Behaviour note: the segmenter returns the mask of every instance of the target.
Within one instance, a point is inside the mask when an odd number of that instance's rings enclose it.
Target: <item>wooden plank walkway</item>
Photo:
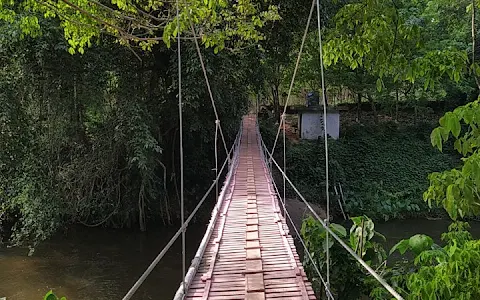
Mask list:
[[[254,116],[246,116],[243,121],[243,132],[240,146],[239,161],[222,206],[212,234],[196,274],[192,281],[186,296],[187,299],[247,299],[251,300],[268,299],[315,299],[314,293],[303,269],[285,221],[280,212],[280,207],[273,190],[268,171],[263,161],[258,142]]]

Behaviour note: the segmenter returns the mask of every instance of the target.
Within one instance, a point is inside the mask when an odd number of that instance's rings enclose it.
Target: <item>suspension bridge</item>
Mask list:
[[[301,264],[284,218],[281,213],[281,206],[276,196],[265,158],[261,150],[259,136],[257,132],[256,120],[254,116],[246,116],[243,121],[239,146],[235,150],[233,163],[228,179],[223,188],[224,192],[218,201],[204,239],[200,247],[191,270],[192,277],[187,276],[185,294],[182,285],[177,293],[176,299],[181,299],[184,293],[187,299],[271,299],[275,298],[292,299],[315,299],[314,293]]]
[[[191,31],[215,117],[215,164],[216,178],[187,218],[184,213],[183,148],[183,113],[182,88],[181,37],[177,35],[179,131],[180,149],[180,204],[182,225],[179,229],[126,294],[122,300],[130,300],[164,255],[181,235],[182,247],[182,280],[173,300],[190,299],[244,299],[251,300],[274,299],[317,299],[301,263],[287,225],[288,219],[300,241],[306,257],[312,264],[317,277],[321,280],[324,291],[316,291],[318,296],[320,292],[329,299],[334,299],[334,294],[330,289],[330,249],[326,246],[326,274],[322,274],[301,237],[285,206],[286,187],[287,182],[326,231],[326,239],[332,238],[340,245],[374,278],[396,299],[404,299],[348,245],[331,230],[329,222],[330,216],[327,122],[323,122],[325,150],[325,167],[326,219],[321,219],[286,174],[285,145],[285,116],[315,6],[317,11],[317,22],[322,91],[325,91],[319,0],[312,0],[311,7],[281,119],[272,150],[267,148],[261,137],[256,115],[248,115],[244,117],[235,141],[232,147],[228,150],[194,26],[191,23]],[[185,255],[185,232],[191,220],[214,189],[217,197],[208,227],[188,270]],[[273,154],[283,128],[283,167],[274,159]],[[283,195],[278,189],[272,175],[273,166],[283,177]],[[220,167],[218,158],[219,140],[228,156]],[[219,180],[226,169],[227,173],[223,186],[219,193]],[[326,119],[326,105],[323,105],[324,119]],[[326,104],[325,93],[322,93],[323,103]],[[179,4],[177,0],[177,17],[179,16]],[[177,18],[177,30],[181,21]]]

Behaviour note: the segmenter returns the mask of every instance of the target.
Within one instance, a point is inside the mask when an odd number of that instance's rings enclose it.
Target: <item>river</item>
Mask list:
[[[28,249],[0,249],[0,298],[5,297],[9,300],[28,300],[43,299],[43,295],[51,289],[59,296],[66,296],[68,300],[106,300],[121,299],[173,235],[178,228],[171,228],[143,233],[132,231],[94,228],[76,227],[69,231],[67,235],[59,235],[41,244],[31,257],[27,257]],[[133,299],[172,299],[181,281],[182,275],[181,244],[179,238],[136,293]],[[207,227],[193,223],[187,230],[187,266],[193,257]]]
[[[67,300],[104,300],[121,299],[175,232],[176,228],[165,229],[143,233],[133,231],[75,227],[69,231],[67,235],[59,235],[40,245],[32,257],[27,257],[28,249],[0,249],[0,298],[4,296],[9,300],[31,300],[40,299],[51,288],[60,296],[67,296]],[[181,281],[181,244],[177,242],[158,265],[132,299],[172,299]],[[377,224],[375,228],[387,237],[387,249],[403,238],[419,233],[429,234],[438,241],[442,232],[446,231],[450,222],[446,220],[418,220],[398,220]],[[206,226],[197,224],[190,227],[187,232],[187,265],[190,262],[205,231]],[[471,221],[473,237],[480,238],[480,223]]]

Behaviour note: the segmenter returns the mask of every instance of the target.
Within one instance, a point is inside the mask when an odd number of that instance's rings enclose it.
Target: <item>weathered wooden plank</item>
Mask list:
[[[255,248],[257,249],[247,249],[246,252],[246,257],[247,261],[249,260],[260,259],[261,257],[261,252],[259,248]]]
[[[246,279],[246,291],[249,292],[263,292],[265,289],[264,285],[263,274],[261,273],[257,273],[255,274],[247,274],[245,275]]]
[[[244,299],[249,300],[264,300],[265,298],[265,293],[263,292],[253,292],[251,293],[247,293],[246,298]]]

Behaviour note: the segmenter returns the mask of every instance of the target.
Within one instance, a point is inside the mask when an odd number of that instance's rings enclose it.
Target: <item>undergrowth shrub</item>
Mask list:
[[[301,235],[311,256],[304,256],[303,265],[317,295],[318,299],[331,299],[325,295],[323,282],[318,274],[326,274],[328,268],[330,268],[330,285],[329,289],[332,293],[335,299],[363,299],[362,297],[369,294],[372,288],[371,277],[365,269],[358,263],[354,257],[349,254],[341,244],[330,235],[327,237],[326,231],[322,224],[312,217],[305,218],[302,224]],[[375,230],[375,225],[373,221],[366,216],[351,217],[352,224],[349,231],[340,224],[330,223],[330,229],[346,244],[370,266],[380,272],[385,269],[385,265],[386,253],[380,241],[385,241],[385,237]],[[329,256],[330,262],[327,267],[327,246],[330,250]],[[349,277],[344,275],[349,273]]]
[[[58,298],[53,292],[51,289],[44,297],[44,300],[67,300],[67,298],[65,297]]]
[[[341,184],[345,197],[348,212],[353,215],[366,214],[375,219],[382,219],[399,218],[417,215],[421,212],[438,213],[436,209],[430,210],[422,200],[422,194],[428,186],[428,174],[432,172],[451,168],[460,162],[457,155],[453,151],[441,153],[431,147],[429,136],[432,128],[429,124],[409,125],[398,125],[392,122],[366,126],[356,124],[344,129],[342,136],[339,140],[329,140],[330,191],[333,195],[335,185]],[[302,141],[297,144],[287,144],[287,174],[303,195],[311,202],[324,203],[325,199],[325,154],[323,141]],[[262,135],[267,145],[271,140],[272,129],[262,128]],[[336,199],[331,196],[331,205],[338,206]],[[290,191],[290,197],[295,195]],[[264,127],[269,126],[263,122]]]

